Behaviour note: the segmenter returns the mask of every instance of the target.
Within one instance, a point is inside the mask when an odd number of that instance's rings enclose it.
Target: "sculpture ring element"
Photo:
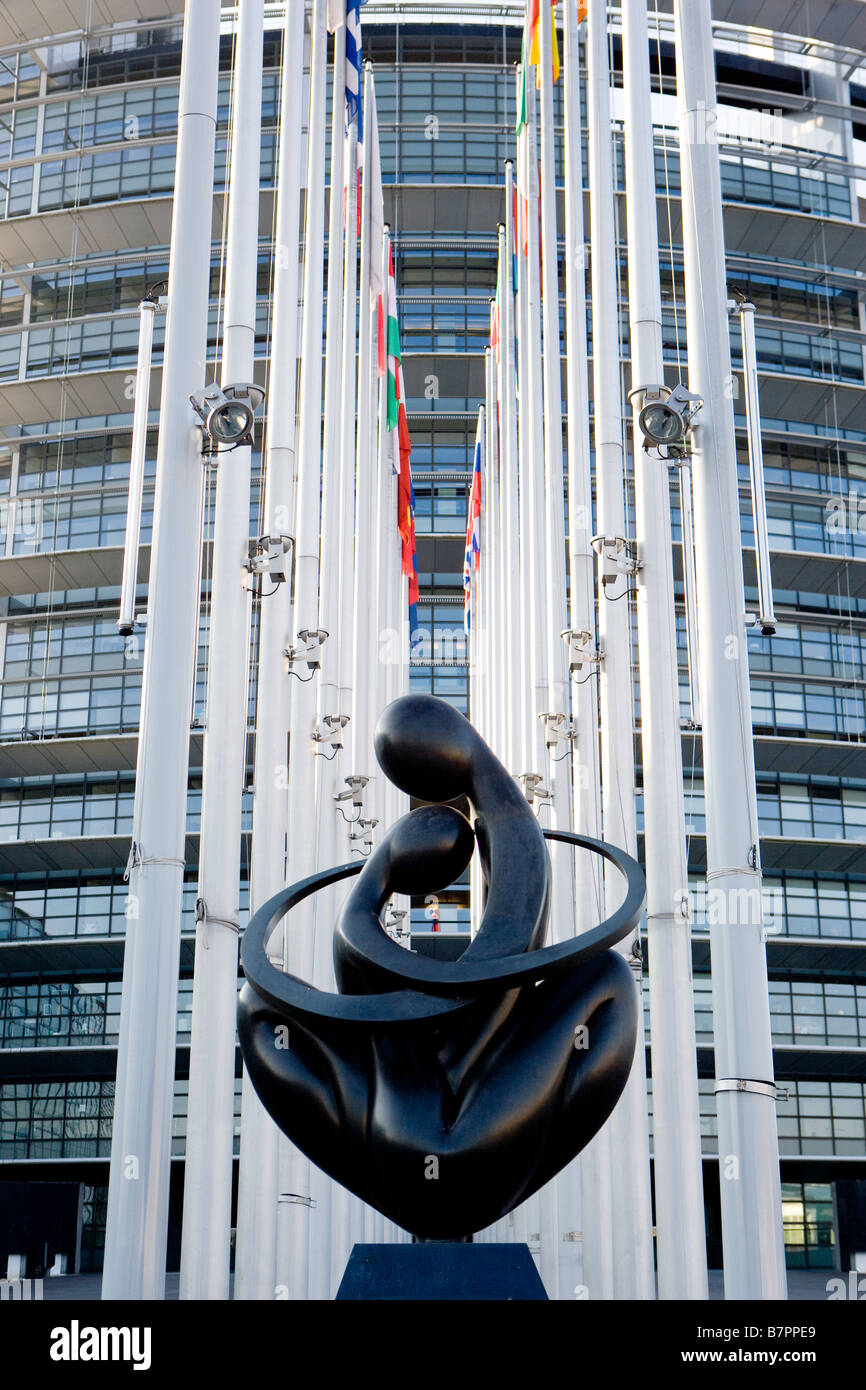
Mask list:
[[[424,804],[395,823],[363,864],[351,863],[313,875],[277,894],[255,914],[242,940],[242,962],[246,980],[238,999],[238,1030],[245,1062],[259,1097],[279,1126],[313,1163],[404,1228],[425,1239],[460,1239],[506,1214],[563,1168],[605,1123],[626,1083],[635,1050],[639,998],[624,957],[608,949],[635,928],[644,905],[642,870],[631,857],[606,843],[562,830],[544,832],[517,784],[465,717],[441,700],[419,694],[398,699],[384,710],[375,733],[376,756],[389,781]],[[487,892],[479,929],[457,962],[435,960],[406,951],[383,931],[381,912],[393,894],[427,895],[456,881],[477,848]],[[551,904],[551,868],[544,836],[599,854],[625,878],[625,900],[594,929],[544,947]],[[336,993],[320,990],[271,964],[267,938],[289,911],[318,890],[356,876],[332,933]],[[453,804],[460,797],[468,801],[472,823]],[[571,921],[559,918],[559,934],[571,933]]]
[[[605,842],[569,832],[544,829],[543,837],[597,853],[617,868],[627,883],[624,901],[608,918],[591,930],[559,944],[518,955],[501,957],[470,968],[464,956],[458,962],[440,962],[410,953],[378,929],[365,959],[403,986],[380,994],[354,995],[323,992],[273,965],[265,950],[272,931],[289,912],[314,893],[360,873],[368,861],[350,862],[315,874],[284,889],[262,906],[250,921],[242,939],[242,965],[246,978],[262,1001],[312,1025],[321,1020],[332,1025],[362,1024],[381,1028],[427,1023],[473,1005],[476,994],[489,985],[498,991],[574,969],[621,941],[639,922],[645,899],[644,878],[632,857]],[[459,998],[470,988],[474,998]]]

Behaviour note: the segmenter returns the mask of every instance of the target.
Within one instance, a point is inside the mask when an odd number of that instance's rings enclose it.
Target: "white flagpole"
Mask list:
[[[568,437],[568,549],[571,634],[583,634],[587,659],[581,661],[572,681],[572,718],[578,735],[572,765],[574,830],[595,838],[601,838],[597,663],[592,659],[597,647],[594,554],[592,550],[592,487],[590,458],[585,274],[586,260],[582,183],[582,148],[578,22],[576,6],[564,5],[564,145],[567,423]],[[605,1125],[562,1180],[561,1288],[566,1297],[583,1288],[592,1298],[613,1297],[613,1271],[610,1127]],[[583,855],[575,864],[576,923],[578,932],[588,930],[603,918],[603,886],[594,857]]]
[[[728,1299],[785,1299],[786,1287],[774,1079],[765,947],[762,928],[760,850],[751,719],[733,405],[729,389],[731,377],[719,155],[710,125],[716,97],[710,0],[678,0],[674,8],[682,179],[683,234],[690,387],[704,399],[693,433],[693,481],[707,827],[707,882],[720,908],[710,929],[713,976],[714,1032],[725,1293]]]
[[[569,716],[569,686],[568,655],[560,634],[568,627],[566,599],[559,283],[553,118],[553,31],[548,0],[541,0],[539,23],[542,285],[545,512],[546,635],[548,692],[545,708],[536,712],[544,724],[547,753],[545,772],[551,794],[551,818],[554,828],[571,829],[571,734]],[[575,934],[574,865],[560,846],[552,854],[551,934],[554,941],[563,941]],[[559,1246],[556,1184],[542,1190],[542,1272],[550,1297],[558,1298]]]
[[[343,343],[345,135],[346,41],[345,7],[336,6],[343,18],[334,32],[333,53],[330,178],[321,508],[319,628],[329,634],[322,657],[317,724],[316,860],[319,868],[334,865],[337,845],[337,808],[334,802],[336,771],[342,766],[342,730],[349,720],[340,703],[341,622],[339,616],[341,555],[340,534],[341,491],[343,486],[341,447]],[[310,1229],[310,1299],[328,1299],[331,1295],[331,1245],[333,1180],[313,1164],[312,1191],[316,1206]],[[312,983],[319,989],[334,989],[331,949],[333,920],[338,893],[332,891],[318,897],[315,913],[315,939]]]
[[[377,465],[376,440],[378,385],[376,357],[379,297],[384,293],[381,271],[383,216],[374,80],[371,66],[366,64],[364,84],[364,124],[359,303],[360,328],[358,340],[355,544],[353,611],[353,685],[352,728],[353,764],[356,774],[370,779],[363,791],[362,815],[370,820],[380,778],[373,749],[373,729],[377,715],[374,691],[378,657],[378,639],[375,604],[370,600],[376,572],[375,542]]]
[[[522,740],[524,792],[538,811],[550,796],[544,733],[538,714],[548,708],[546,620],[547,608],[545,565],[545,494],[541,320],[540,303],[539,193],[534,82],[530,75],[526,83],[526,125],[521,135],[528,207],[525,230],[526,256],[519,259],[519,272],[523,272],[520,290],[520,330],[524,339],[522,363],[526,366],[520,381],[519,440],[519,544],[523,598],[523,627],[524,685],[528,684]],[[502,1223],[497,1223],[505,1238],[525,1243],[538,1227],[539,1198],[537,1194],[528,1202],[523,1203]]]
[[[604,838],[635,856],[637,850],[633,731],[633,708],[628,593],[632,583],[629,573],[613,571],[613,582],[605,583],[612,569],[627,553],[622,544],[626,535],[623,433],[609,94],[608,42],[605,0],[590,0],[588,15],[588,106],[590,152],[594,413],[598,531],[604,539],[600,544],[599,627],[603,657],[600,672]],[[625,1090],[611,1118],[613,1203],[614,1295],[621,1299],[651,1299],[655,1295],[645,1057],[642,1002],[638,993],[639,1022],[634,1062]],[[640,959],[628,941],[619,948],[640,980]],[[614,875],[604,875],[610,902],[621,891]]]
[[[130,462],[120,606],[116,625],[121,636],[126,637],[134,634],[140,546],[140,530],[151,381],[152,348],[154,320],[160,304],[156,298],[143,298],[139,305],[139,331],[137,353],[132,435],[130,447]]]
[[[489,353],[490,390],[494,408],[488,412],[488,427],[491,449],[488,458],[488,479],[491,617],[491,671],[502,672],[504,668],[502,636],[504,629],[502,591],[500,474],[502,441],[499,429],[498,367],[494,353],[491,349]],[[491,683],[491,746],[499,757],[502,753],[503,725],[503,698],[501,688],[502,682],[494,679]],[[500,341],[498,351],[501,355],[501,311],[498,328]]]
[[[490,673],[485,654],[486,628],[486,616],[484,583],[481,579],[481,566],[486,562],[486,532],[485,419],[485,407],[481,406],[478,411],[472,480],[470,487],[467,523],[467,546],[470,550],[470,566],[472,562],[470,543],[473,507],[472,492],[475,483],[474,460],[479,451],[481,456],[481,490],[479,524],[479,569],[470,571],[471,594],[469,648],[470,716],[474,725],[484,737],[485,721],[485,694],[490,682]],[[483,879],[479,854],[475,852],[470,863],[470,930],[473,938],[479,928],[483,904]]]
[[[387,225],[383,228],[381,252],[384,301],[383,305],[386,361],[386,371],[379,383],[376,447],[376,582],[377,644],[374,669],[374,703],[373,726],[390,697],[391,664],[397,657],[392,627],[389,585],[393,583],[393,550],[396,527],[396,502],[392,511],[390,507],[393,468],[390,436],[387,427],[389,280],[390,237]],[[383,775],[373,783],[372,810],[385,830],[388,825],[389,792],[390,784]]]
[[[526,127],[525,132],[528,199],[526,277],[526,346],[527,368],[521,394],[520,427],[525,439],[525,451],[521,456],[520,503],[521,536],[525,543],[523,582],[528,601],[524,609],[525,651],[529,659],[532,694],[527,702],[524,765],[526,774],[539,782],[544,796],[548,796],[544,736],[538,714],[547,710],[548,698],[546,627],[545,504],[540,265],[538,209],[539,189],[535,110],[535,87],[531,72],[526,77]]]
[[[158,447],[153,546],[150,579],[129,892],[102,1295],[104,1299],[152,1300],[164,1297],[174,1079],[177,982],[185,845],[189,743],[200,588],[200,533],[203,487],[200,437],[188,396],[204,386],[211,241],[210,209],[212,205],[220,14],[210,0],[188,0],[185,12],[178,120],[177,171],[172,218],[169,299],[166,323]]]
[[[500,432],[502,451],[500,467],[500,492],[502,516],[502,544],[503,588],[501,596],[505,622],[504,673],[503,687],[506,700],[506,726],[504,731],[503,758],[512,777],[519,772],[521,749],[521,693],[523,689],[521,651],[521,585],[519,543],[517,410],[515,364],[515,313],[513,271],[514,240],[513,213],[513,165],[509,160],[505,167],[505,223],[499,228],[499,268],[501,292],[499,386]]]
[[[364,102],[363,179],[361,213],[357,406],[354,587],[352,635],[353,644],[352,763],[356,776],[367,778],[356,825],[351,833],[375,839],[376,789],[381,780],[373,749],[373,731],[376,717],[375,694],[379,636],[376,619],[376,605],[370,598],[377,580],[376,529],[377,477],[377,418],[378,396],[377,359],[378,306],[384,291],[381,260],[384,219],[374,77],[370,64],[364,66]],[[374,1210],[354,1200],[352,1210],[352,1240],[366,1240],[373,1234]],[[365,853],[363,837],[353,842],[355,854]]]
[[[273,272],[273,310],[265,464],[265,529],[271,538],[294,534],[296,403],[298,341],[299,221],[303,147],[302,104],[305,51],[310,53],[303,6],[287,6],[284,32]],[[250,875],[250,908],[252,913],[285,884],[288,808],[283,777],[287,772],[290,683],[285,673],[283,653],[292,633],[291,573],[273,592],[264,596],[260,606],[253,815]],[[234,1298],[274,1298],[278,1263],[285,1279],[290,1253],[286,1247],[290,1164],[296,1151],[265,1111],[244,1068],[243,1079]],[[288,921],[283,936],[284,965],[288,965]],[[285,1179],[286,1200],[280,1201],[281,1177]]]
[[[485,690],[485,739],[492,748],[495,722],[495,681],[492,674],[496,668],[495,631],[496,572],[494,546],[495,532],[493,505],[496,494],[495,480],[497,432],[496,366],[492,347],[486,347],[484,358],[485,380],[485,444],[484,505],[485,509],[484,534],[486,552],[485,559],[485,658],[488,675]]]
[[[653,135],[646,0],[624,0],[623,19],[628,265],[636,532],[640,564],[637,605],[639,645],[651,1032],[653,1069],[654,1173],[659,1293],[661,1299],[707,1299],[708,1293],[686,854],[668,467],[643,451],[638,417],[648,391],[664,384]]]
[[[375,605],[377,617],[376,648],[372,655],[374,691],[373,729],[382,710],[391,698],[392,683],[396,678],[393,662],[399,658],[393,633],[391,586],[395,583],[394,562],[396,538],[396,502],[393,489],[392,446],[387,426],[389,277],[390,240],[388,227],[383,225],[380,246],[386,361],[386,371],[379,384],[375,453],[375,503],[376,513],[375,562]],[[381,775],[373,784],[371,812],[386,830],[391,821],[392,785]],[[365,1219],[365,1237],[374,1242],[383,1242],[387,1235],[385,1218],[379,1210],[372,1209]],[[371,246],[371,256],[376,255],[376,243]]]
[[[181,1299],[228,1299],[229,1292],[240,859],[242,793],[246,780],[246,717],[249,646],[250,575],[242,568],[248,554],[251,448],[244,444],[216,461],[217,473],[203,772],[202,815],[190,1050],[190,1065],[180,1280]],[[254,366],[264,0],[240,0],[234,70],[222,370],[224,382],[252,382]]]
[[[353,606],[350,596],[355,574],[356,436],[357,248],[358,197],[357,192],[358,148],[356,123],[350,122],[346,142],[346,196],[342,339],[342,371],[340,440],[340,484],[338,498],[339,591],[340,601],[336,635],[339,648],[339,707],[350,721],[354,703],[353,636],[350,613]],[[359,1200],[339,1183],[332,1184],[331,1261],[331,1296],[336,1293],[351,1250],[351,1227],[363,1208]],[[342,755],[324,767],[327,799],[322,810],[333,818],[333,863],[350,859],[353,843],[349,837],[353,832],[339,814],[337,797],[350,789],[343,779],[348,766],[354,770],[359,766]],[[326,918],[321,940],[331,954],[334,918]],[[369,346],[369,334],[362,319],[361,336]]]
[[[297,496],[294,559],[294,644],[289,648],[292,673],[291,734],[289,749],[288,838],[287,879],[291,883],[314,872],[317,864],[315,801],[315,764],[312,741],[316,704],[316,663],[320,662],[321,634],[318,625],[318,595],[321,447],[323,263],[326,57],[325,0],[313,0],[311,27],[311,78],[305,216],[302,341],[297,456]],[[309,1237],[312,1195],[310,1162],[295,1150],[288,1191],[286,1240],[277,1249],[281,1261],[284,1248],[291,1257],[288,1269],[278,1264],[277,1283],[288,1286],[290,1299],[307,1299],[309,1283]],[[295,910],[289,945],[289,969],[309,982],[313,971],[313,911],[303,905]]]

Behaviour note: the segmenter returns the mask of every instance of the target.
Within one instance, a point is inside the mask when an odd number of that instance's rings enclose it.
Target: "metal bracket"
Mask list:
[[[341,714],[324,715],[320,724],[316,725],[312,736],[314,743],[329,744],[335,751],[343,747],[343,730],[350,721],[350,716]]]
[[[370,779],[364,775],[351,775],[344,778],[348,790],[335,794],[334,800],[339,803],[350,799],[353,806],[360,809],[363,805],[364,795],[364,790]]]
[[[350,842],[355,842],[360,841],[366,848],[368,853],[372,848],[373,842],[373,830],[379,822],[378,818],[374,817],[368,818],[359,818],[355,823],[359,829],[350,833],[348,837]]]
[[[253,576],[268,576],[276,585],[286,581],[285,555],[292,549],[294,542],[292,536],[282,535],[265,535],[249,542],[248,557],[243,567]]]
[[[292,1193],[286,1193],[278,1195],[278,1203],[294,1204],[303,1205],[311,1209],[316,1209],[316,1200],[310,1197]]]
[[[395,909],[392,904],[389,904],[386,909],[384,926],[386,930],[390,934],[397,939],[409,934],[408,928],[404,928],[402,924],[407,915],[406,909]]]
[[[777,1097],[777,1092],[775,1084],[771,1083],[739,1078],[734,1079],[720,1079],[716,1081],[714,1089],[715,1095],[724,1092],[752,1093],[775,1101]]]
[[[516,780],[522,783],[525,796],[528,803],[532,805],[537,801],[548,801],[551,797],[551,790],[544,786],[542,774],[534,773],[523,773],[517,775]]]
[[[652,401],[665,400],[670,394],[670,389],[665,383],[654,383],[633,387],[627,394],[627,400],[634,405],[637,401],[637,408],[641,408],[645,404]]]
[[[283,654],[287,661],[287,669],[290,673],[294,665],[302,662],[306,662],[308,669],[312,672],[321,668],[321,648],[330,634],[324,629],[300,629],[298,633],[298,640],[297,644],[287,647]]]
[[[566,714],[545,712],[538,716],[545,726],[545,743],[549,752],[561,744],[570,745],[576,741],[577,735],[576,725],[569,720]]]
[[[601,561],[601,583],[603,587],[617,582],[621,576],[635,575],[640,567],[635,552],[634,542],[624,537],[598,535],[591,538],[590,544]]]
[[[586,665],[601,666],[601,653],[595,646],[592,633],[586,630],[579,630],[567,629],[562,631],[561,637],[568,647],[569,655],[569,669],[571,674],[578,672]]]

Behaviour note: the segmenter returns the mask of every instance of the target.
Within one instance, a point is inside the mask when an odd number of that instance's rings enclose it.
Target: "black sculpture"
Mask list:
[[[444,701],[417,694],[396,700],[381,715],[375,737],[376,755],[389,780],[420,801],[440,803],[468,797],[475,827],[450,804],[423,805],[398,821],[367,860],[319,873],[277,894],[254,915],[243,938],[238,1027],[245,1062],[260,1098],[279,1126],[316,1165],[405,1229],[424,1239],[459,1240],[501,1218],[555,1175],[582,1149],[607,1119],[626,1083],[635,1047],[638,996],[623,957],[607,949],[634,928],[644,905],[644,879],[633,858],[599,841],[563,832],[543,832],[519,788],[467,720]],[[477,839],[487,891],[480,929],[458,961],[443,963],[408,951],[387,937],[379,915],[392,893],[428,894],[451,884],[468,864]],[[550,870],[544,836],[597,852],[618,868],[626,880],[626,897],[617,911],[593,930],[553,946],[542,947],[549,909]],[[334,932],[334,961],[339,994],[324,993],[272,966],[264,950],[271,931],[292,907],[319,889],[359,873]]]

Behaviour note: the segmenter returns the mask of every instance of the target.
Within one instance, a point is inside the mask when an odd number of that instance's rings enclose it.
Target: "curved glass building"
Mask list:
[[[0,16],[0,1209],[38,1216],[51,1183],[63,1235],[23,1252],[0,1244],[0,1276],[8,1254],[27,1253],[30,1274],[64,1256],[69,1270],[101,1269],[111,1136],[144,639],[117,635],[140,298],[168,275],[182,25],[179,0],[38,0]],[[777,635],[748,635],[782,1174],[788,1267],[847,1271],[866,1242],[866,3],[850,0],[760,5],[715,0],[717,117],[729,283],[754,301]],[[392,229],[416,502],[422,638],[414,652],[411,684],[469,710],[462,576],[468,494],[503,203],[503,160],[511,156],[524,4],[509,0],[488,4],[371,0],[363,10],[364,57],[374,64],[388,223]],[[701,742],[689,690],[684,613],[680,607],[680,674],[709,1268],[721,1267]],[[665,0],[650,30],[666,366],[670,384],[687,374],[672,4]],[[186,900],[179,974],[169,1268],[178,1268],[183,1183],[209,597],[205,562],[188,794]],[[265,24],[256,371],[264,381],[271,334],[271,269],[282,6],[268,3]],[[227,135],[236,14],[224,8],[214,195],[209,340],[213,361],[221,339]],[[433,920],[421,901],[411,911],[415,949],[453,958],[469,930],[468,880],[444,897]],[[758,600],[737,318],[731,336],[741,459],[740,494],[747,606]],[[138,601],[146,602],[158,411],[153,410],[147,456]],[[620,261],[622,357],[629,360],[624,206]],[[610,10],[610,48],[617,89],[622,85],[621,12]],[[250,537],[259,535],[261,456],[255,453]],[[620,90],[613,105],[620,133],[617,202],[624,205]],[[672,493],[676,573],[681,573],[678,499]],[[156,316],[154,390],[161,374],[162,319]],[[238,1054],[236,1146],[240,1135],[240,1059]]]

